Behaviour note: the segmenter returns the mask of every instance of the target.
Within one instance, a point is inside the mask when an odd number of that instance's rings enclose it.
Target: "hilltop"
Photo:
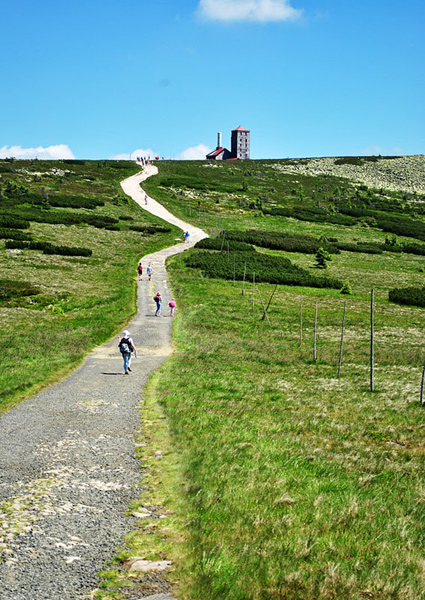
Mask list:
[[[425,194],[425,155],[416,155],[415,156],[393,157],[345,157],[300,159],[288,164],[279,163],[278,169],[283,172],[317,176],[322,175],[330,175],[347,179],[376,188],[382,188],[393,191]]]

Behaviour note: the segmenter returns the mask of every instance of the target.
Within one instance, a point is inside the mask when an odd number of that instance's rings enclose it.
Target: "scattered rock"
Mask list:
[[[167,560],[157,561],[151,561],[140,558],[135,558],[128,562],[128,569],[130,572],[137,571],[142,572],[157,571],[161,571],[165,570],[171,566],[172,562]]]

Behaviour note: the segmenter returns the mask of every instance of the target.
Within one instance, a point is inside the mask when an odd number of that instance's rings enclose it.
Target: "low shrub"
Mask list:
[[[425,245],[423,244],[419,244],[411,243],[409,244],[403,244],[402,249],[403,252],[418,255],[425,256]]]
[[[40,293],[40,289],[26,282],[13,280],[1,279],[0,282],[0,303],[14,298],[36,295]]]
[[[372,254],[382,254],[383,252],[382,248],[379,245],[371,243],[349,243],[339,242],[335,245],[341,250],[351,252],[358,252]]]
[[[280,250],[290,252],[298,252],[310,254],[315,254],[320,247],[324,247],[328,252],[337,254],[340,252],[336,246],[327,242],[321,242],[313,236],[298,234],[291,234],[279,232],[270,232],[257,230],[239,231],[232,230],[223,232],[226,240],[236,240],[250,244],[275,250]]]
[[[166,233],[171,231],[171,227],[164,226],[146,225],[133,225],[129,227],[129,230],[145,233],[149,234],[162,233]]]
[[[19,229],[14,229],[0,228],[0,239],[6,239],[26,241],[31,240],[31,236],[28,234]]]
[[[29,221],[21,218],[4,214],[0,214],[0,228],[26,229],[29,228],[30,224]]]
[[[41,251],[45,254],[73,256],[82,256],[87,257],[92,255],[92,250],[87,248],[63,246],[64,245],[54,245],[48,242],[34,241],[29,241],[9,240],[5,242],[5,248],[16,249],[22,249],[37,250]]]
[[[263,214],[269,214],[273,216],[285,216],[294,218],[298,220],[314,222],[323,222],[348,226],[356,225],[356,219],[346,215],[338,213],[328,213],[324,211],[315,210],[312,208],[280,208],[263,209]]]
[[[256,252],[255,248],[251,244],[231,239],[227,240],[221,237],[219,238],[205,238],[199,241],[195,244],[195,248],[214,250],[233,251]]]
[[[412,306],[425,307],[425,287],[409,287],[405,288],[395,288],[389,291],[389,301],[400,304]]]
[[[252,280],[255,272],[255,280],[259,282],[322,288],[342,289],[343,281],[331,278],[315,276],[298,266],[291,263],[287,258],[262,254],[255,252],[235,252],[228,256],[227,252],[211,252],[203,250],[195,250],[183,257],[188,267],[201,269],[206,276],[221,279],[232,280],[235,273],[235,279],[242,280],[245,276],[247,280]]]
[[[63,210],[52,210],[46,211],[34,206],[25,208],[22,204],[19,208],[15,209],[11,217],[0,213],[0,227],[14,227],[25,228],[30,226],[29,221],[43,223],[73,225],[86,224],[99,228],[105,228],[111,225],[115,225],[120,222],[117,218],[104,215],[96,215],[85,213],[76,213]],[[16,223],[15,225],[10,223]]]

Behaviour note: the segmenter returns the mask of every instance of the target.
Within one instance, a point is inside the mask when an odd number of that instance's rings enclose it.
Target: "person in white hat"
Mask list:
[[[118,336],[118,345],[123,358],[124,364],[124,374],[127,375],[132,371],[131,366],[131,361],[132,353],[133,351],[137,359],[137,351],[132,339],[128,330],[124,330],[122,337]]]

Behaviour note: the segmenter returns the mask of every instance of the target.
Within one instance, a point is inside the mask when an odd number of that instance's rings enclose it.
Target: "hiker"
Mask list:
[[[156,295],[152,298],[155,302],[157,307],[156,309],[155,316],[161,316],[161,309],[162,301],[162,297],[159,291],[158,291]]]
[[[186,243],[189,243],[189,232],[187,231],[185,235],[186,237]]]
[[[137,268],[139,279],[140,280],[142,279],[142,275],[143,269],[142,264],[140,261]]]
[[[124,364],[124,374],[128,375],[132,370],[130,366],[131,364],[131,356],[133,351],[137,359],[137,352],[132,339],[128,330],[124,330],[122,337],[118,336],[118,345],[123,358]]]
[[[148,197],[146,193],[144,197],[145,203],[146,206],[148,203]]]
[[[182,236],[183,240],[183,243],[185,243],[186,239],[186,232],[183,232]]]
[[[174,298],[171,298],[170,303],[169,301],[170,313],[170,317],[173,317],[175,314],[176,303]]]
[[[148,280],[151,281],[151,278],[153,270],[150,264],[147,266],[147,270]]]

